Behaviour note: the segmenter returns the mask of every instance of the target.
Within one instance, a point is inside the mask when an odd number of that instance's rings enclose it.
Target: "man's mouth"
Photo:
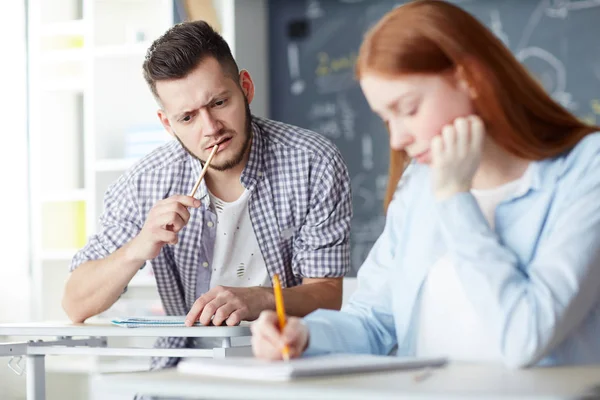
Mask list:
[[[215,145],[219,145],[219,146],[228,141],[231,140],[231,137],[223,137],[206,148],[206,150],[211,150]]]

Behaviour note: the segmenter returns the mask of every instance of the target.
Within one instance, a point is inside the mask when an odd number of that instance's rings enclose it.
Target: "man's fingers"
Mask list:
[[[211,302],[206,303],[200,313],[199,320],[202,325],[210,325],[211,321],[217,310],[221,307],[226,304],[226,299],[220,296],[217,296],[210,301]]]
[[[247,312],[244,312],[244,310],[238,309],[236,310],[230,314],[225,323],[229,326],[234,326],[239,325],[241,321],[245,319],[246,317]]]
[[[198,319],[206,304],[213,300],[216,296],[212,290],[202,295],[202,296],[197,299],[188,313],[186,317],[186,321],[185,322],[186,326],[192,326]]]
[[[163,229],[162,229],[152,235],[158,240],[158,241],[169,244],[174,245],[178,243],[178,236],[176,232],[171,231]]]
[[[185,195],[173,195],[175,196],[171,196],[163,201],[163,202],[169,204],[167,203],[175,202],[179,203],[186,207],[192,207],[196,208],[200,206],[200,200],[196,199],[193,197]]]
[[[222,325],[224,321],[228,320],[228,319],[237,308],[233,303],[228,303],[226,302],[221,306],[214,312],[214,316],[212,319],[212,325]]]
[[[176,233],[180,231],[184,227],[186,223],[179,214],[173,212],[169,212],[158,216],[155,222],[157,226],[155,228],[165,229]]]

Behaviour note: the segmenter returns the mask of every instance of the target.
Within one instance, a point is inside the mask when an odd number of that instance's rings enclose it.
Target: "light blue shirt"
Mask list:
[[[494,231],[489,226],[472,194],[465,192],[437,202],[433,196],[429,166],[413,164],[405,175],[388,210],[385,229],[358,273],[358,289],[342,312],[319,310],[304,318],[311,335],[306,355],[334,352],[388,354],[397,344],[399,356],[415,356],[421,289],[430,267],[444,254],[451,257],[467,297],[474,307],[487,332],[499,344],[504,362],[509,367],[540,365],[600,363],[600,132],[588,136],[569,152],[558,157],[531,163],[528,169],[531,178],[527,187],[499,204],[496,210]]]

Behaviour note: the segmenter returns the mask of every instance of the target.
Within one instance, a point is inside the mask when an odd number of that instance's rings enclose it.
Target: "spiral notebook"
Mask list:
[[[384,371],[399,370],[407,370],[440,367],[447,363],[447,358],[409,358],[390,356],[362,355],[347,354],[315,356],[293,359],[288,362],[282,361],[266,361],[254,358],[228,358],[214,359],[192,358],[186,359],[180,362],[177,367],[180,372],[187,374],[194,374],[214,377],[268,381],[286,381],[300,378]]]
[[[152,327],[185,327],[185,316],[162,316],[160,317],[147,318],[141,317],[119,318],[112,319],[111,323],[118,326],[129,328]],[[198,320],[193,326],[203,326]]]

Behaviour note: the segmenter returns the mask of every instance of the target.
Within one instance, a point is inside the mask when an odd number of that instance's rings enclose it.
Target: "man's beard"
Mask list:
[[[252,117],[248,102],[244,97],[246,115],[245,116],[245,123],[244,142],[239,152],[235,154],[233,158],[221,164],[211,163],[209,167],[218,171],[225,171],[233,168],[240,164],[243,160],[250,147],[253,134],[251,125]],[[206,161],[201,159],[197,156],[189,149],[185,145],[175,133],[176,138],[184,149],[188,152],[189,155],[198,160],[204,165]],[[214,136],[220,136],[229,132],[234,132],[232,131],[223,129]]]

